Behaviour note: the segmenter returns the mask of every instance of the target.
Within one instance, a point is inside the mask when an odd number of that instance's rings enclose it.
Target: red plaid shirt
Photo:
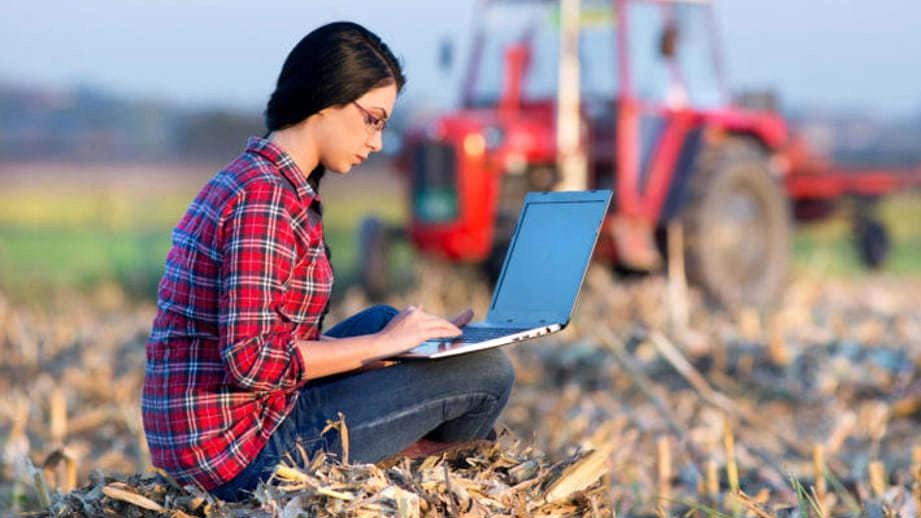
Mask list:
[[[142,399],[143,422],[153,462],[182,482],[196,482],[208,490],[229,481],[252,461],[293,406],[308,372],[294,343],[296,339],[316,339],[334,278],[324,246],[320,201],[290,156],[265,139],[251,138],[244,153],[216,175],[197,196],[173,233],[173,244],[158,291],[158,310],[147,347],[146,373]]]

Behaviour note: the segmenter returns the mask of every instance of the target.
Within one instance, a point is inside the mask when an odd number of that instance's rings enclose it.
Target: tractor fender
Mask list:
[[[713,160],[712,155],[720,152],[721,144],[710,144],[705,136],[710,129],[705,125],[696,127],[687,133],[676,162],[673,178],[658,218],[659,225],[663,226],[670,220],[679,217],[693,197],[691,193],[694,175],[707,168],[707,163]],[[724,147],[733,147],[732,142],[744,142],[751,148],[767,154],[771,154],[771,149],[757,134],[748,132],[735,132],[725,135],[726,142]]]

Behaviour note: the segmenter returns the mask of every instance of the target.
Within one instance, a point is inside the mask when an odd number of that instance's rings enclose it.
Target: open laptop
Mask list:
[[[569,322],[574,304],[582,285],[612,194],[610,190],[545,192],[527,194],[496,285],[486,319],[462,327],[462,337],[430,340],[407,352],[397,355],[397,359],[434,359],[472,352],[539,337],[562,330]]]

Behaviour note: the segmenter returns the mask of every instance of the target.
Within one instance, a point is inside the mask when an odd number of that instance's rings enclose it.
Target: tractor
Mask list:
[[[667,225],[680,222],[686,276],[717,304],[763,306],[776,301],[784,289],[790,268],[793,221],[829,215],[829,208],[848,195],[869,201],[896,188],[920,183],[918,173],[844,171],[814,155],[772,106],[745,106],[733,101],[723,80],[711,2],[696,0],[581,0],[575,19],[565,8],[567,0],[489,0],[483,2],[457,109],[408,130],[398,164],[405,177],[411,211],[405,234],[416,251],[458,262],[479,264],[489,277],[497,273],[525,193],[575,188],[610,188],[615,194],[595,255],[623,272],[655,272],[665,265]],[[387,288],[387,254],[383,247],[393,235],[382,222],[371,217],[361,223],[359,279],[369,296],[381,296]],[[880,264],[890,245],[885,230],[869,209],[859,211],[859,236],[867,263]],[[562,97],[567,59],[576,63],[576,103],[568,116],[560,108],[574,96]],[[574,127],[564,147],[562,124]],[[565,51],[567,33],[575,44]]]

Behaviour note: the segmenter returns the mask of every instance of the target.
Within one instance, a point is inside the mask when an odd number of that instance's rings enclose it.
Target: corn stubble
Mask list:
[[[921,437],[916,432],[921,414],[921,308],[911,293],[921,293],[921,280],[878,276],[846,281],[795,280],[775,312],[741,308],[715,312],[691,289],[677,326],[666,279],[615,280],[602,268],[593,266],[571,327],[555,337],[507,347],[519,376],[496,443],[470,443],[426,459],[393,458],[373,466],[317,456],[308,465],[282,464],[271,481],[242,503],[223,503],[194,487],[182,487],[150,467],[140,424],[138,398],[143,377],[144,341],[154,309],[72,300],[47,313],[11,306],[0,299],[0,423],[0,508],[40,516],[471,516],[786,516],[917,515],[921,510]],[[472,271],[428,260],[418,266],[415,286],[389,301],[396,306],[421,303],[428,311],[449,315],[471,305],[482,316],[488,304],[488,289]],[[348,292],[327,320],[332,323],[368,304],[358,292]],[[347,417],[335,425],[347,437]]]

